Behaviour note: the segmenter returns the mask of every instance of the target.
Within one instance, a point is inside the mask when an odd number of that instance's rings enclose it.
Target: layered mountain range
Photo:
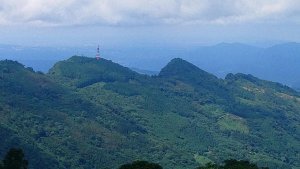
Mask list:
[[[139,47],[135,46],[121,46],[109,48],[101,48],[101,55],[123,65],[141,73],[151,75],[158,74],[161,68],[165,66],[169,61],[175,57],[180,57],[196,65],[204,70],[212,73],[218,77],[224,78],[229,73],[240,73],[251,74],[259,78],[282,83],[296,89],[300,89],[300,82],[298,78],[300,76],[299,65],[300,59],[299,55],[300,51],[300,43],[291,42],[274,45],[269,47],[260,47],[239,43],[221,43],[209,46],[201,46],[198,44],[185,46],[151,46],[143,45]],[[31,67],[35,70],[46,72],[57,62],[75,54],[80,55],[95,55],[96,50],[96,46],[72,47],[31,47],[11,45],[0,45],[0,59],[12,59]]]
[[[224,78],[229,73],[240,73],[251,74],[259,78],[282,83],[296,89],[300,89],[300,82],[298,78],[300,74],[298,63],[300,62],[300,43],[289,42],[275,45],[268,47],[260,47],[239,43],[221,43],[209,46],[201,46],[198,44],[186,46],[143,46],[128,46],[108,48],[101,48],[101,55],[123,65],[129,67],[138,72],[151,75],[158,74],[161,68],[165,66],[169,61],[175,57],[180,57],[196,65],[204,70],[212,73],[218,77]],[[55,63],[61,60],[66,59],[73,54],[94,56],[96,51],[96,46],[74,47],[28,47],[12,45],[0,45],[0,59],[9,59],[16,60],[39,71],[47,72]]]
[[[228,74],[223,80],[182,59],[177,58],[172,60],[155,76],[142,75],[127,68],[106,59],[97,60],[93,58],[74,56],[69,59],[58,62],[45,74],[33,70],[15,61],[6,60],[0,61],[0,151],[2,156],[10,147],[22,147],[30,162],[30,168],[36,169],[45,168],[72,168],[85,169],[114,168],[128,162],[139,159],[160,163],[165,168],[194,168],[209,162],[219,163],[230,158],[250,160],[262,166],[267,166],[271,168],[291,168],[295,169],[300,167],[300,93],[284,85],[259,79],[251,75],[241,74]]]

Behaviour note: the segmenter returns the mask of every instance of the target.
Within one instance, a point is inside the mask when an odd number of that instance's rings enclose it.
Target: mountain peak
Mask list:
[[[138,75],[138,74],[128,68],[122,66],[109,60],[103,59],[98,60],[94,58],[85,57],[81,56],[73,56],[67,60],[56,63],[53,68],[50,69],[49,73],[53,78],[63,79],[74,82],[76,87],[84,87],[95,83],[102,82],[125,81],[132,79]]]
[[[17,61],[7,60],[1,60],[0,63],[0,72],[7,73],[13,73],[27,71],[34,72],[34,70],[30,67],[26,67],[22,64]]]
[[[201,69],[189,62],[180,58],[174,58],[160,71],[159,76],[162,77],[173,77],[181,79],[190,79],[190,80],[195,78],[197,79],[201,78],[202,79],[217,79],[215,76]]]
[[[170,76],[174,76],[183,75],[187,73],[192,72],[203,71],[196,66],[180,58],[174,58],[160,71],[159,76],[166,77]]]
[[[206,93],[206,94],[210,92],[214,93],[216,91],[220,91],[222,90],[222,92],[218,92],[223,94],[223,84],[221,80],[220,80],[215,76],[203,70],[202,70],[196,66],[184,60],[179,58],[174,58],[176,59],[171,60],[161,71],[158,76],[164,78],[169,78],[174,80],[178,80],[193,86],[196,89],[202,93]],[[221,89],[221,90],[216,90],[218,89],[216,88]]]
[[[24,65],[23,65],[17,61],[7,60],[1,60],[0,63],[1,66],[5,66],[9,67],[7,66],[11,67],[11,66],[15,67],[19,67],[24,68]]]

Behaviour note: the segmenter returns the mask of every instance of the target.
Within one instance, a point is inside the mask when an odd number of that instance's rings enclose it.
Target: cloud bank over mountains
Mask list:
[[[72,26],[76,25],[80,26],[93,25],[126,26],[153,25],[164,25],[181,24],[185,25],[192,24],[221,24],[256,23],[263,22],[278,23],[289,22],[298,23],[300,19],[300,8],[298,0],[0,0],[0,26],[18,25],[39,26]]]

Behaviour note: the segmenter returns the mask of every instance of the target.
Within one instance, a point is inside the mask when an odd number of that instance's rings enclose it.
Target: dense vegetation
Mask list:
[[[268,167],[263,167],[261,168],[259,167],[255,164],[250,163],[249,161],[241,160],[234,160],[230,159],[232,160],[226,160],[224,161],[224,165],[220,165],[209,163],[208,163],[204,166],[196,168],[198,169],[268,169]]]
[[[2,161],[2,164],[0,161],[0,169],[27,169],[28,167],[28,160],[25,160],[24,154],[22,149],[19,149],[11,148],[7,153]],[[196,169],[259,169],[259,168],[256,164],[252,164],[248,161],[246,161],[240,160],[242,161],[234,160],[226,160],[224,161],[225,165],[224,166],[220,166],[216,164],[208,163],[204,166],[199,167]],[[134,161],[134,162],[126,164],[121,165],[118,169],[163,169],[159,164],[153,163],[146,161]],[[264,167],[261,169],[269,169]]]
[[[26,160],[22,149],[19,149],[11,148],[7,153],[2,161],[2,164],[0,161],[0,169],[27,169],[28,167],[28,161]]]
[[[224,79],[220,79],[181,59],[175,59],[163,68],[158,76],[149,76],[141,75],[105,59],[98,60],[91,58],[75,56],[65,61],[59,62],[46,74],[39,73],[16,62],[6,60],[0,62],[0,152],[5,152],[11,147],[21,147],[28,153],[29,167],[34,169],[45,168],[87,168],[91,169],[106,168],[116,168],[122,164],[139,159],[160,163],[165,168],[192,168],[212,162],[219,164],[228,158],[250,160],[260,166],[267,166],[271,168],[291,168],[295,169],[300,167],[300,93],[280,84],[261,80],[250,75],[238,74],[230,74]]]
[[[249,161],[241,160],[236,160],[230,159],[232,160],[226,160],[224,161],[224,165],[220,165],[211,163],[208,163],[203,166],[201,166],[195,169],[270,169],[267,167],[263,167],[261,168],[259,167],[255,164],[250,163]],[[154,163],[150,163],[146,161],[134,161],[134,162],[120,166],[119,169],[164,169],[158,164]]]

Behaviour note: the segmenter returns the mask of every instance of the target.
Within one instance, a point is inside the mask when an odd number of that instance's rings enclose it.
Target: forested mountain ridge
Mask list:
[[[238,43],[222,43],[207,46],[191,45],[187,47],[179,46],[143,46],[139,47],[135,46],[131,46],[115,48],[102,48],[101,53],[107,58],[112,59],[116,62],[134,69],[135,71],[152,75],[158,73],[174,56],[182,58],[215,75],[223,78],[229,73],[240,73],[251,74],[259,78],[273,81],[288,85],[295,89],[300,89],[300,82],[298,78],[300,75],[300,71],[298,70],[300,59],[299,55],[300,51],[300,43],[289,42],[265,47],[261,47]],[[77,54],[94,55],[95,51],[95,46],[77,47],[30,47],[11,45],[0,45],[0,60],[5,59],[12,59],[31,67],[35,70],[46,72],[57,62],[61,60],[66,59],[76,51]]]
[[[220,79],[181,59],[174,59],[156,76],[145,76],[107,60],[74,56],[68,60],[59,62],[46,74],[36,72],[18,63],[11,61],[0,61],[0,84],[1,90],[0,101],[0,116],[1,142],[0,149],[5,150],[14,145],[18,145],[28,150],[32,169],[51,163],[51,168],[96,168],[115,167],[132,160],[141,159],[158,162],[165,168],[194,168],[201,164],[213,161],[217,163],[229,158],[248,159],[261,165],[273,168],[296,168],[300,166],[299,146],[300,134],[300,96],[298,92],[280,84],[261,80],[250,75],[238,74],[230,74],[224,79]]]

